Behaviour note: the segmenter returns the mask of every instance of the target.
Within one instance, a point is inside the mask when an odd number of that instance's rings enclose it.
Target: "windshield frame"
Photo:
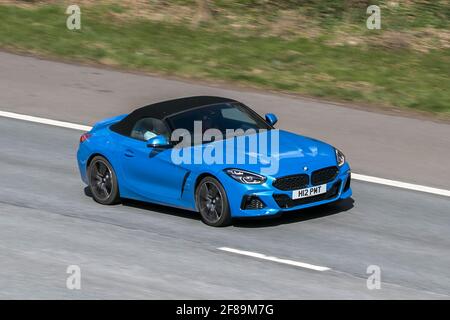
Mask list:
[[[172,118],[179,116],[186,113],[189,113],[195,110],[203,109],[215,106],[222,105],[226,105],[231,106],[238,109],[247,115],[248,115],[251,120],[255,121],[256,125],[258,126],[257,130],[265,130],[269,131],[275,128],[271,125],[262,117],[256,112],[247,106],[242,103],[238,102],[231,102],[225,103],[221,102],[215,104],[205,105],[197,107],[171,114],[164,118],[164,121],[169,128],[171,132],[177,129],[188,129],[184,128],[177,128],[174,124]],[[221,132],[224,134],[225,136],[225,132]]]

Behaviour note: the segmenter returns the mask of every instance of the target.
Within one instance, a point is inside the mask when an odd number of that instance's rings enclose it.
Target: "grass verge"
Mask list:
[[[361,103],[410,108],[447,116],[450,112],[450,48],[433,48],[425,50],[414,50],[407,46],[384,46],[377,42],[384,34],[380,31],[364,30],[365,25],[346,34],[368,36],[363,45],[341,43],[336,45],[340,30],[352,29],[356,22],[346,23],[347,19],[333,20],[313,36],[302,36],[301,32],[285,36],[247,29],[240,32],[228,27],[226,20],[214,19],[221,22],[205,23],[194,27],[183,19],[176,21],[159,21],[141,17],[131,17],[126,14],[129,8],[116,4],[90,5],[82,7],[82,30],[70,32],[66,27],[65,6],[47,5],[28,6],[0,5],[0,47],[25,51],[79,61],[92,61],[118,67],[200,79],[223,80],[255,87],[272,89],[305,95]]]

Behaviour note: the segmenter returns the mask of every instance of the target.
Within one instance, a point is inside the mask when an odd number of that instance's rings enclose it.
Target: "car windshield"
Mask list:
[[[238,103],[223,103],[194,109],[180,113],[170,117],[168,121],[173,130],[178,129],[185,129],[192,134],[199,133],[194,131],[194,123],[198,121],[197,128],[200,122],[201,124],[202,133],[209,129],[217,129],[225,136],[228,130],[244,132],[250,129],[253,131],[259,132],[261,129],[266,130],[270,130],[271,128],[262,118],[248,108]]]

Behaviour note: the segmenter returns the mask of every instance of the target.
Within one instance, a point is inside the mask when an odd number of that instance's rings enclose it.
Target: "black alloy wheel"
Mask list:
[[[196,201],[198,209],[199,210],[203,221],[210,226],[221,227],[229,225],[231,222],[231,217],[227,195],[224,189],[218,180],[210,176],[207,176],[201,180],[196,189]]]
[[[96,156],[91,162],[88,169],[89,185],[90,190],[95,201],[102,204],[107,205],[115,204],[119,202],[119,190],[117,181],[115,173],[111,165],[105,158],[100,156]]]

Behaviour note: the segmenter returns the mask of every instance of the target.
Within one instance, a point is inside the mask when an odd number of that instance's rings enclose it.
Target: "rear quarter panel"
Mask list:
[[[115,144],[111,135],[112,132],[109,130],[109,126],[123,119],[127,115],[125,114],[102,120],[96,123],[90,131],[91,137],[82,143],[80,143],[77,153],[77,161],[82,181],[86,184],[88,184],[87,173],[87,167],[90,160],[96,155],[102,155],[113,165],[114,169],[118,164],[115,157],[116,151],[114,146]]]

